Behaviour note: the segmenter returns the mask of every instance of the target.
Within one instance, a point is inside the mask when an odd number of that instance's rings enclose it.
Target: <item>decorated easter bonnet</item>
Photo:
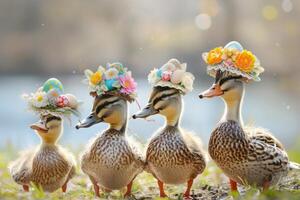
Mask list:
[[[155,87],[158,86],[174,88],[178,90],[183,94],[185,94],[193,90],[193,87],[194,77],[190,72],[186,72],[186,63],[181,63],[176,59],[172,58],[168,62],[158,69],[156,68],[153,69],[148,76],[148,80],[151,85]]]
[[[103,95],[107,94],[110,95],[119,96],[130,102],[134,101],[136,98],[136,92],[137,84],[133,78],[130,71],[126,68],[120,63],[111,63],[113,64],[108,63],[105,68],[101,66],[98,67],[97,71],[94,72],[88,69],[84,71],[86,77],[86,81],[89,87],[90,95],[94,97]]]
[[[70,119],[71,113],[79,117],[78,107],[80,103],[79,103],[74,95],[70,94],[64,94],[64,89],[62,83],[58,79],[54,78],[50,78],[34,93],[28,94],[24,94],[23,97],[27,102],[30,110],[40,115],[51,115],[63,118],[63,116]]]
[[[233,74],[244,77],[247,80],[261,81],[259,76],[264,70],[256,56],[250,51],[243,49],[242,45],[239,42],[233,41],[228,43],[225,47],[217,47],[213,49],[208,52],[203,53],[202,56],[203,60],[208,64],[207,68],[207,72],[210,76],[215,77],[218,70],[224,72],[226,71]]]

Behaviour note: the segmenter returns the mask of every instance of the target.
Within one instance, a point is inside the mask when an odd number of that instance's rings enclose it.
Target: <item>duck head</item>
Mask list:
[[[210,98],[219,96],[223,98],[226,102],[227,101],[237,100],[241,98],[244,92],[244,82],[248,80],[245,80],[242,76],[234,75],[233,75],[227,72],[223,72],[219,71],[217,71],[214,84],[208,89],[205,91],[199,94],[199,99],[206,98]]]
[[[113,128],[117,130],[122,130],[120,129],[125,128],[127,119],[127,101],[121,97],[112,95],[104,94],[106,95],[97,96],[95,97],[92,110],[90,114],[86,118],[76,125],[76,129],[83,128],[87,128],[95,124],[102,122],[110,124],[111,128]]]
[[[164,87],[159,86],[155,87],[154,87],[149,99],[148,104],[141,111],[137,113],[132,116],[134,119],[139,118],[146,118],[152,115],[158,114],[162,115],[166,118],[168,126],[169,125],[174,126],[178,125],[178,123],[180,116],[182,108],[182,102],[181,93],[176,89],[168,87]]]
[[[239,122],[243,124],[241,117],[241,107],[244,94],[244,83],[249,81],[241,76],[231,74],[227,72],[223,72],[219,71],[217,71],[214,84],[208,89],[205,91],[199,94],[199,98],[201,99],[206,98],[210,98],[219,96],[224,100],[226,107],[224,115],[221,121],[232,120]]]
[[[29,127],[36,131],[41,138],[44,143],[55,144],[56,142],[59,138],[61,134],[62,130],[62,119],[59,117],[51,115],[47,115],[45,116],[41,116],[40,120]]]

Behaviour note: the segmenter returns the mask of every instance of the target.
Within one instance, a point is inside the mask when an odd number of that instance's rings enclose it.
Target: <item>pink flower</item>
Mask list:
[[[59,107],[64,107],[68,105],[69,103],[69,101],[67,97],[68,96],[62,95],[58,97],[56,101],[56,105]]]
[[[169,81],[171,78],[171,71],[164,71],[162,74],[162,80],[165,81]]]
[[[128,95],[134,93],[136,90],[137,84],[131,76],[132,75],[127,74],[124,76],[120,76],[119,78],[120,84],[122,87],[122,89],[120,91],[121,93],[128,94]]]

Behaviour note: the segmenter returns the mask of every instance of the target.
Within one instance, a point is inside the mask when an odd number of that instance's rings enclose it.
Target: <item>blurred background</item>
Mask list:
[[[196,77],[194,91],[184,97],[185,109],[182,118],[182,127],[193,131],[202,138],[206,147],[211,131],[221,116],[224,106],[220,98],[208,100],[200,100],[197,94],[207,88],[214,81],[206,73],[205,65],[201,58],[201,53],[217,46],[223,46],[231,40],[240,41],[244,48],[252,51],[260,60],[265,69],[261,82],[248,84],[243,110],[244,121],[249,124],[261,126],[270,130],[290,149],[299,144],[300,123],[300,69],[298,63],[300,48],[300,0],[257,0],[253,1],[239,0],[191,0],[187,1],[179,0],[166,1],[154,0],[99,1],[63,0],[42,1],[34,0],[0,0],[0,132],[1,136],[0,149],[5,149],[11,146],[21,149],[38,144],[40,139],[28,126],[39,118],[26,110],[26,104],[21,98],[22,93],[29,93],[34,91],[50,77],[56,77],[62,81],[66,92],[74,94],[84,102],[81,109],[83,118],[90,112],[93,100],[88,94],[87,86],[82,83],[84,69],[89,68],[95,70],[99,64],[104,65],[108,62],[120,61],[131,69],[138,83],[138,98],[141,106],[145,105],[151,89],[145,77],[152,68],[161,66],[173,57],[187,63],[189,69]],[[86,144],[89,139],[106,128],[106,124],[99,124],[87,129],[75,130],[76,117],[71,124],[65,122],[65,131],[60,143],[75,148],[79,148]],[[129,120],[128,134],[132,135],[142,141],[149,139],[155,130],[163,125],[163,118],[156,116],[151,121],[139,120]],[[138,106],[134,103],[130,105],[130,114],[139,110]]]

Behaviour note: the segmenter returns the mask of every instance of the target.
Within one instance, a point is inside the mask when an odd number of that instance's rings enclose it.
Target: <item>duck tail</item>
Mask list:
[[[289,162],[289,169],[292,170],[300,170],[300,164],[295,162]]]

